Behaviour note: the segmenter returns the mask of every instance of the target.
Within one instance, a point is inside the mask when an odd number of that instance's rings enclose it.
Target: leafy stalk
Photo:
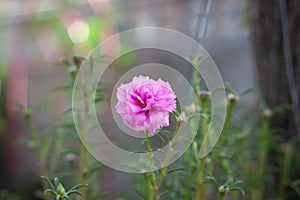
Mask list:
[[[152,200],[158,200],[159,198],[159,194],[160,188],[166,175],[167,171],[167,167],[166,167],[169,162],[173,151],[173,147],[175,144],[178,138],[181,131],[182,126],[185,120],[184,115],[185,114],[182,114],[180,119],[178,119],[178,123],[176,128],[175,131],[173,139],[170,142],[166,157],[164,161],[163,167],[160,171],[160,174],[158,178],[154,183],[153,196]]]
[[[199,158],[198,161],[198,175],[196,181],[196,187],[194,200],[200,200],[205,198],[206,194],[206,190],[204,187],[204,177],[205,161],[206,157],[202,158]],[[200,105],[202,112],[203,116],[207,114],[207,105],[208,93],[200,93],[199,95]],[[208,120],[204,118],[201,120],[202,136],[203,140],[205,139],[207,130]]]

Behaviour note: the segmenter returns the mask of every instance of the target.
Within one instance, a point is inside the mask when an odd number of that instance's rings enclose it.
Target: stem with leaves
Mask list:
[[[154,171],[153,164],[153,160],[152,156],[153,157],[151,144],[150,139],[149,132],[147,131],[145,131],[146,135],[147,150],[148,152],[149,161],[151,169],[151,170],[152,171],[147,174],[151,176],[151,179],[148,180],[148,198],[151,199],[153,198],[153,190],[150,188],[152,188],[152,184],[155,183],[156,179],[156,177]]]
[[[160,188],[166,175],[167,171],[167,166],[171,158],[171,156],[173,151],[173,147],[175,144],[178,138],[183,124],[185,120],[185,116],[183,112],[182,115],[177,117],[179,118],[176,120],[178,121],[177,126],[175,130],[174,136],[172,140],[170,141],[169,146],[163,165],[164,167],[160,170],[160,174],[158,178],[156,178],[154,171],[152,159],[152,151],[151,144],[149,138],[149,134],[146,133],[147,139],[146,137],[147,142],[147,146],[149,157],[149,161],[151,165],[152,169],[152,171],[150,175],[151,179],[153,186],[153,190],[151,191],[149,191],[148,198],[149,196],[149,200],[158,200],[159,198],[159,194]],[[148,183],[148,188],[149,189],[152,185],[149,185],[152,183]]]
[[[272,112],[270,109],[266,108],[263,111],[263,120],[262,131],[259,137],[260,150],[259,153],[258,162],[258,166],[257,173],[260,180],[258,182],[259,190],[257,194],[258,195],[258,199],[264,199],[264,184],[265,180],[264,180],[267,162],[267,157],[269,148],[270,134],[270,121],[272,116]]]
[[[293,146],[290,144],[286,144],[288,145],[284,146],[283,153],[284,153],[283,158],[281,169],[280,185],[279,192],[279,199],[282,200],[286,199],[286,192],[285,188],[289,185],[290,175],[290,169],[292,160],[293,150]]]
[[[42,149],[41,142],[39,138],[38,134],[32,120],[32,112],[33,112],[31,108],[27,106],[28,107],[23,107],[23,111],[26,125],[27,125],[31,138],[33,145],[33,150],[35,153],[37,157],[39,164],[40,175],[41,174],[47,174],[47,168],[45,159],[42,153]],[[47,186],[43,183],[43,189],[46,189]],[[46,197],[47,200],[48,198],[48,196],[44,196]]]
[[[195,195],[194,199],[197,200],[204,199],[206,195],[206,191],[204,187],[204,177],[205,163],[206,157],[202,158],[200,158],[197,160],[198,168],[198,175],[196,181],[196,186]],[[204,91],[201,91],[199,95],[199,100],[202,114],[205,115],[207,114],[207,101],[209,93]],[[208,120],[204,118],[201,120],[202,136],[202,140],[204,140],[206,136],[207,128],[208,124]]]
[[[48,193],[50,193],[58,200],[69,200],[70,196],[71,195],[76,194],[80,196],[82,196],[82,194],[79,190],[79,189],[84,187],[88,187],[88,185],[86,184],[77,184],[67,191],[66,191],[64,187],[57,177],[54,178],[54,186],[52,183],[47,177],[43,176],[41,178],[43,181],[43,183],[47,183],[50,188],[49,189],[45,189],[44,193],[45,197]]]

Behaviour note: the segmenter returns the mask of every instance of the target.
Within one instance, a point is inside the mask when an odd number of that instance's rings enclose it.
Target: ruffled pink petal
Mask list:
[[[158,129],[165,126],[169,126],[169,112],[175,111],[176,107],[176,97],[169,83],[165,82],[160,79],[156,81],[147,77],[141,76],[132,78],[134,79],[131,82],[126,84],[122,84],[117,90],[117,96],[118,102],[115,107],[116,111],[120,114],[124,122],[124,124],[136,131],[143,131],[147,130],[150,134],[154,134]]]

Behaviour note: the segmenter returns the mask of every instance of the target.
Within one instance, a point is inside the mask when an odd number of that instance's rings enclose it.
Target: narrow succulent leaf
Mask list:
[[[167,174],[171,174],[172,173],[184,171],[184,168],[173,168],[175,169],[171,169],[167,171]]]
[[[49,186],[52,190],[56,190],[54,186],[48,178],[44,176],[41,176],[41,179],[47,182]]]
[[[256,94],[257,93],[257,89],[255,88],[252,88],[248,89],[240,93],[239,96],[242,97],[246,96],[247,94],[254,93]]]
[[[159,199],[160,199],[167,195],[171,193],[178,192],[175,190],[168,190],[163,192],[159,195]]]
[[[60,182],[59,181],[58,177],[55,177],[54,180],[56,189],[58,187]]]
[[[159,133],[157,134],[156,134],[164,144],[166,142],[163,137],[163,135],[162,137],[160,133]]]
[[[88,187],[88,184],[78,184],[74,186],[69,190],[76,190],[83,187]]]
[[[218,187],[219,187],[219,183],[218,182],[214,177],[208,176],[206,177],[205,178],[206,181],[214,184]]]
[[[57,194],[54,190],[50,189],[48,189],[44,191],[44,196],[48,193],[50,193],[54,195],[55,197]]]
[[[245,191],[240,187],[232,187],[231,186],[230,191],[238,191],[243,195],[245,195]]]
[[[80,191],[76,190],[69,190],[67,193],[68,197],[69,196],[73,194],[76,194],[80,196],[82,196],[82,193]]]
[[[235,181],[234,181],[233,185],[238,185],[243,183],[243,181],[241,180],[237,180]]]
[[[194,114],[189,115],[188,114],[187,119],[191,119],[191,118],[199,116],[201,118],[206,119],[204,120],[209,120],[209,115],[201,113],[196,113]]]
[[[211,177],[213,180],[214,178],[214,180],[219,187],[220,185],[220,184],[217,180],[213,175],[212,173],[207,170],[205,170],[205,173],[209,175],[206,177]]]
[[[234,180],[231,178],[230,178],[223,184],[226,185],[230,185]]]

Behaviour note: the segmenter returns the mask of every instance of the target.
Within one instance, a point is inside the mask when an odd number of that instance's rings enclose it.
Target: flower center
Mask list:
[[[136,101],[137,105],[141,107],[142,108],[144,108],[148,105],[144,102],[143,102],[137,98]]]

